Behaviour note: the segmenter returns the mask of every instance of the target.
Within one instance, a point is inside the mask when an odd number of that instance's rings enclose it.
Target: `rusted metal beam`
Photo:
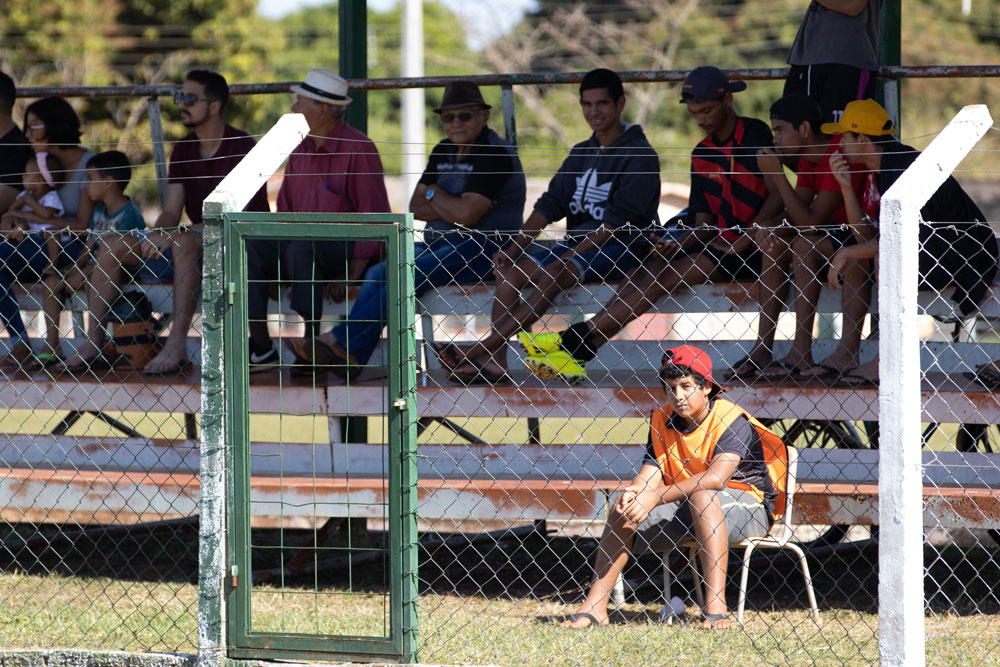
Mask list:
[[[406,78],[402,77],[371,79],[350,79],[349,84],[353,90],[387,90],[413,88],[441,88],[456,80],[470,80],[481,86],[505,86],[580,83],[585,73],[581,72],[510,73]],[[96,98],[171,96],[181,88],[179,84],[164,85],[103,86],[93,87],[65,86],[26,87],[18,89],[18,98],[36,98],[48,96]],[[1000,78],[1000,65],[928,65],[928,66],[881,67],[877,76],[887,79],[912,78]],[[618,73],[626,83],[682,82],[690,70],[636,70]],[[289,87],[299,81],[232,84],[229,90],[231,95],[283,94],[290,93]],[[789,68],[746,68],[725,70],[730,77],[748,80],[779,80],[786,77]]]

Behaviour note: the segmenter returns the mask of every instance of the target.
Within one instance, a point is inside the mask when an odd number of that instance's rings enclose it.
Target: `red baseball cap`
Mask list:
[[[661,367],[669,363],[675,365],[685,367],[701,375],[718,391],[727,391],[712,378],[712,362],[708,354],[703,350],[697,347],[689,345],[683,345],[678,347],[667,349],[661,359]]]

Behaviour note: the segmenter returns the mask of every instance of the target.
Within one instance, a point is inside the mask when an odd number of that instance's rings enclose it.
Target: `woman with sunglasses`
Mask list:
[[[24,133],[36,153],[47,152],[56,157],[63,166],[63,172],[58,179],[65,183],[57,192],[64,208],[64,217],[47,221],[66,232],[62,237],[62,251],[57,264],[63,266],[73,261],[83,248],[83,242],[74,232],[87,230],[93,203],[83,189],[87,179],[86,166],[95,153],[80,146],[81,130],[80,120],[72,108],[63,98],[47,97],[31,103],[26,109]],[[0,363],[8,369],[19,369],[30,363],[33,356],[23,319],[20,314],[15,297],[11,291],[11,282],[37,282],[50,263],[45,246],[45,237],[40,233],[28,233],[18,243],[6,238],[0,241],[0,320],[11,338],[10,352]]]

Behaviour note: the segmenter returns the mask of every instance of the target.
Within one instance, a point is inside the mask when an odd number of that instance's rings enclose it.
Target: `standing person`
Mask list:
[[[174,95],[174,102],[179,106],[181,123],[192,131],[175,144],[170,159],[166,203],[148,235],[126,234],[107,239],[98,255],[96,269],[91,272],[90,285],[93,292],[105,299],[115,294],[122,281],[123,266],[143,266],[158,278],[173,283],[173,317],[168,336],[160,353],[143,368],[145,374],[162,375],[182,372],[190,363],[187,357],[187,337],[200,292],[203,243],[202,205],[204,200],[256,144],[248,134],[225,123],[223,113],[229,97],[228,84],[222,75],[208,70],[194,69],[187,73],[180,91]],[[79,363],[84,364],[99,355],[96,328],[77,353]],[[244,210],[269,211],[265,191],[262,187]],[[185,213],[190,224],[182,227],[182,217]],[[104,303],[97,306],[105,311],[112,304]]]
[[[660,185],[658,156],[647,140],[641,127],[622,121],[626,98],[620,76],[606,68],[589,71],[580,83],[580,108],[593,133],[587,140],[574,146],[529,216],[521,232],[494,257],[496,288],[489,336],[469,347],[448,346],[438,356],[454,380],[465,383],[496,383],[506,380],[506,348],[509,337],[538,321],[551,306],[559,293],[579,283],[618,280],[639,264],[650,249],[641,232],[657,225]],[[567,221],[567,238],[553,248],[527,255],[524,251],[545,226],[564,217]],[[529,357],[525,364],[537,373],[562,373],[571,383],[583,379],[583,374],[573,374],[555,360]],[[524,291],[532,286],[535,290],[525,298]]]
[[[410,199],[410,209],[416,218],[428,221],[424,243],[417,244],[415,250],[415,292],[418,297],[432,287],[455,283],[482,282],[493,270],[492,257],[506,240],[521,227],[526,191],[525,177],[515,150],[488,126],[491,107],[484,101],[478,86],[471,82],[457,81],[447,86],[440,106],[434,110],[439,117],[447,137],[433,149],[426,168]],[[371,356],[387,319],[387,262],[381,262],[368,270],[361,289],[346,321],[318,339],[293,341],[291,346],[296,355],[328,366],[336,375],[353,377]]]
[[[787,58],[791,67],[782,94],[807,94],[818,101],[822,109],[824,122],[838,122],[847,102],[874,97],[875,89],[875,74],[878,67],[878,49],[879,23],[882,0],[811,0]]]
[[[304,115],[309,127],[309,134],[289,156],[278,198],[278,212],[368,213],[385,213],[390,211],[381,161],[374,142],[342,119],[350,102],[347,82],[341,77],[324,69],[311,69],[302,84],[290,86],[296,98],[290,110]],[[360,279],[373,258],[380,254],[380,244],[371,242],[313,241],[293,241],[281,244],[268,240],[256,240],[247,243],[248,313],[250,344],[250,373],[272,369],[279,363],[279,354],[267,329],[268,282],[287,276],[292,282],[290,306],[305,320],[307,337],[318,336],[324,290],[317,283],[335,278]],[[347,284],[340,280],[330,291],[335,300],[343,300]],[[311,368],[300,359],[296,374],[311,372]]]
[[[989,291],[998,269],[998,248],[996,239],[981,210],[953,177],[949,176],[921,208],[919,230],[919,284],[921,289],[933,289],[939,294],[950,285],[956,286],[952,298],[961,317],[967,318]],[[898,142],[888,113],[876,102],[870,99],[848,103],[840,123],[823,125],[824,133],[842,135],[843,156],[835,154],[829,162],[840,185],[851,225],[877,228],[881,197],[920,154],[916,149]],[[858,355],[860,339],[845,339],[834,352],[822,362],[825,366],[841,370],[833,384],[843,386],[878,385],[878,357],[860,366]],[[876,232],[870,241],[840,248],[830,261],[828,286],[848,290],[860,290],[864,286],[855,284],[846,268],[851,261],[876,259],[880,240]],[[861,199],[856,196],[849,177],[849,165],[862,165],[868,175]],[[864,278],[859,274],[853,274],[858,279]]]
[[[761,280],[758,291],[760,307],[757,341],[746,358],[736,363],[724,377],[779,379],[790,377],[816,377],[828,374],[830,370],[813,364],[811,352],[813,324],[828,261],[841,247],[871,240],[870,230],[849,226],[840,186],[830,168],[830,158],[840,151],[840,138],[821,133],[822,113],[818,103],[806,94],[785,95],[772,105],[770,112],[775,148],[758,150],[758,165],[771,190],[778,193],[785,207],[784,225],[761,228],[757,233],[757,242],[762,252]],[[777,323],[790,276],[794,287],[796,327],[792,349],[783,359],[772,359]],[[844,292],[844,337],[859,336],[870,297],[870,288],[856,292]],[[787,160],[793,164],[798,182],[793,188],[782,167]],[[858,169],[851,172],[853,187],[859,193],[865,177]],[[870,261],[851,262],[849,270],[870,273]],[[862,285],[868,284],[860,278],[852,281]]]
[[[13,80],[7,74],[0,72],[0,211],[5,211],[9,209],[14,199],[22,189],[21,175],[25,172],[25,166],[32,152],[24,133],[18,128],[13,119],[13,107],[16,100],[16,88]]]
[[[773,145],[771,132],[763,121],[738,115],[733,104],[733,94],[746,88],[746,82],[729,80],[725,73],[713,66],[703,66],[691,71],[683,83],[680,102],[684,104],[705,136],[693,150],[691,160],[691,189],[688,212],[694,219],[695,228],[680,235],[676,240],[653,237],[655,251],[619,285],[614,297],[589,321],[576,324],[560,333],[547,333],[522,336],[522,343],[534,357],[533,363],[550,367],[568,382],[585,374],[584,364],[595,357],[599,348],[630,322],[652,308],[659,299],[673,289],[713,281],[757,280],[760,269],[760,254],[748,230],[757,221],[774,219],[782,206],[780,197],[768,191],[757,164],[756,150]]]
[[[782,440],[736,404],[717,397],[722,389],[714,382],[709,355],[697,347],[685,345],[665,351],[658,374],[667,402],[652,413],[646,454],[639,472],[613,504],[598,547],[593,581],[583,602],[561,627],[575,629],[608,624],[607,606],[615,583],[632,555],[670,551],[691,540],[697,541],[704,587],[703,629],[713,630],[730,628],[725,597],[725,587],[729,545],[747,538],[766,535],[774,519],[782,513],[778,493],[784,492],[788,453]]]
[[[54,155],[63,167],[63,186],[57,191],[66,217],[48,219],[54,231],[61,233],[62,250],[58,260],[60,266],[71,263],[85,246],[76,233],[87,229],[93,204],[84,189],[87,164],[95,153],[79,146],[81,135],[80,121],[72,107],[61,97],[48,97],[37,100],[28,106],[25,113],[25,135],[36,154],[47,153]],[[0,318],[10,338],[8,355],[0,362],[0,366],[18,369],[34,364],[33,353],[28,340],[27,331],[10,287],[13,282],[32,282],[40,280],[46,269],[51,264],[46,247],[49,231],[26,233],[22,240],[0,239]]]

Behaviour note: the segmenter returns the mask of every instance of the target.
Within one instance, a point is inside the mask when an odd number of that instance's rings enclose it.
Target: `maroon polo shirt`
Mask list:
[[[201,155],[198,136],[193,131],[175,144],[170,159],[168,177],[168,184],[178,183],[184,187],[185,209],[192,224],[202,224],[202,206],[205,199],[221,181],[242,159],[255,146],[255,141],[246,132],[232,127],[227,124],[224,128],[223,140],[213,156],[206,158]],[[265,187],[262,187],[243,210],[263,212],[269,211]]]
[[[383,167],[375,144],[364,134],[341,121],[318,147],[312,137],[306,137],[289,156],[277,202],[277,210],[282,212],[383,213],[391,212],[383,177]],[[355,244],[354,257],[376,257],[379,251],[379,244],[374,242],[360,242]]]

